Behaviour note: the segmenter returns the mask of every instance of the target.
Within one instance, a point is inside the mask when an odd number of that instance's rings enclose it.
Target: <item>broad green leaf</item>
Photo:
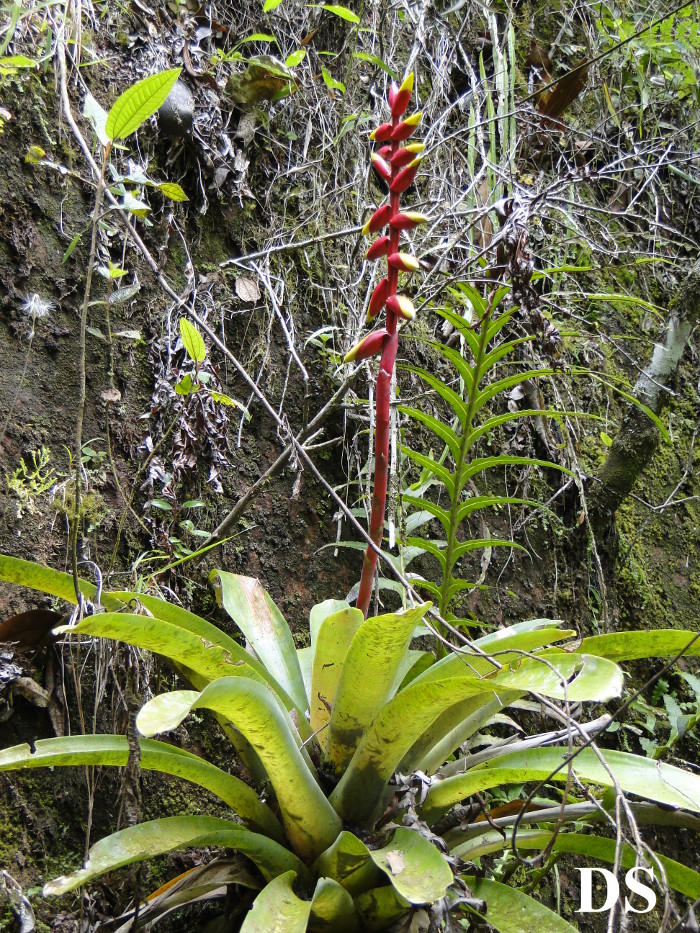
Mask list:
[[[306,931],[311,909],[311,902],[301,900],[293,891],[292,884],[296,877],[296,872],[288,871],[271,881],[256,898],[251,909],[247,914],[240,929],[240,933],[302,933]]]
[[[296,852],[305,859],[315,858],[334,841],[341,829],[340,821],[311,773],[279,705],[268,687],[245,678],[227,677],[213,682],[191,701],[189,709],[209,709],[225,717],[246,737],[258,755],[274,788],[287,836]],[[159,696],[145,705],[137,718],[139,731],[150,734],[172,726],[173,706],[167,707]],[[180,713],[186,716],[185,697],[179,697],[176,702]],[[158,722],[158,713],[163,710],[163,726]]]
[[[314,654],[316,649],[316,642],[320,628],[324,620],[330,615],[350,608],[350,604],[344,600],[328,599],[313,606],[309,614],[310,641]]]
[[[156,696],[146,703],[139,712],[136,721],[138,730],[145,736],[149,736],[170,731],[176,728],[190,712],[193,704],[199,697],[201,691],[181,690],[176,690]]]
[[[91,121],[96,135],[101,145],[105,148],[110,140],[105,129],[108,114],[89,91],[88,91],[83,108],[83,115]]]
[[[182,339],[183,345],[190,359],[196,364],[200,364],[204,362],[206,358],[206,350],[203,338],[196,327],[190,321],[183,317],[179,320],[179,327]]]
[[[415,770],[420,770],[429,775],[434,774],[450,757],[460,745],[489,723],[508,705],[521,697],[522,693],[514,692],[471,697],[452,707],[435,720],[412,747],[401,762],[398,769],[402,773],[411,773]]]
[[[178,68],[164,71],[150,76],[137,82],[130,87],[115,101],[108,114],[105,127],[106,134],[112,140],[124,139],[137,129],[163,105],[182,70]]]
[[[540,933],[576,933],[576,928],[564,920],[558,915],[538,902],[532,897],[516,889],[492,880],[468,875],[463,877],[476,898],[483,899],[487,905],[485,918],[490,926],[499,933],[531,933],[536,930]]]
[[[263,7],[263,12],[270,12],[276,9],[284,0],[265,0]]]
[[[159,183],[155,186],[170,200],[177,202],[185,202],[190,200],[180,185],[176,183],[164,182],[163,183]]]
[[[349,22],[356,24],[360,22],[360,17],[348,8],[340,5],[332,4],[323,4],[322,7],[325,10],[334,14],[340,18]]]
[[[653,657],[672,657],[682,654],[688,657],[700,655],[700,640],[695,633],[672,629],[662,629],[649,631],[621,632],[589,637],[583,640],[577,650],[582,653],[600,656],[616,661],[636,660]]]
[[[396,829],[390,843],[382,848],[370,851],[370,856],[377,867],[384,871],[398,894],[413,904],[433,903],[446,895],[447,888],[453,883],[453,873],[447,861],[439,849],[418,832],[401,827]]]
[[[419,678],[402,691],[377,714],[360,742],[350,763],[330,798],[335,809],[348,821],[366,824],[373,817],[380,802],[385,785],[411,747],[435,721],[452,707],[472,697],[491,699],[490,692],[501,694],[505,704],[510,703],[524,692],[530,691],[556,698],[563,697],[562,680],[567,682],[567,695],[571,701],[617,695],[622,686],[622,672],[611,662],[601,665],[603,659],[557,652],[548,657],[549,665],[534,659],[525,659],[513,670],[507,669],[483,679],[467,676],[427,682]]]
[[[0,554],[0,579],[11,583],[15,583],[59,598],[73,604],[77,603],[72,575],[54,570],[37,563]],[[124,609],[124,603],[104,591],[101,595],[101,605],[113,610]],[[81,593],[90,600],[96,596],[97,588],[91,583],[81,579],[79,583]]]
[[[136,197],[132,192],[127,190],[123,194],[120,208],[135,216],[143,218],[147,216],[151,209],[149,205],[144,201]]]
[[[583,855],[588,859],[596,859],[614,864],[616,853],[616,840],[585,833],[571,833],[559,832],[552,848],[553,852]],[[667,881],[670,887],[694,900],[700,897],[700,873],[680,863],[662,855],[654,854],[664,868]],[[451,855],[471,860],[477,856],[499,852],[511,846],[511,836],[504,840],[502,834],[492,831],[482,837],[478,837],[451,850]],[[554,833],[547,831],[520,831],[516,836],[518,850],[544,849],[550,842]],[[630,845],[625,842],[622,849],[621,867],[626,870],[634,866],[636,861],[636,853]]]
[[[429,726],[446,710],[467,698],[504,692],[501,688],[486,681],[464,677],[409,685],[381,708],[374,718],[358,746],[340,781],[329,798],[336,811],[348,822],[368,826],[381,806],[382,796],[387,783],[407,752]]]
[[[484,642],[480,639],[475,643],[488,654],[495,652],[495,660],[504,667],[519,657],[515,652],[531,652],[554,643],[571,637],[573,631],[544,626],[528,631],[516,632],[509,628],[494,634],[494,641]],[[488,674],[498,669],[487,657],[466,650],[461,652],[456,651],[436,662],[416,679],[413,683],[424,682],[458,676],[479,676]]]
[[[569,755],[568,749],[549,747],[512,753],[483,764],[462,775],[456,775],[433,785],[428,794],[423,810],[425,816],[429,821],[454,804],[480,791],[510,783],[522,783],[545,779],[558,768],[557,774],[551,780],[566,781],[568,768],[562,764]],[[700,776],[665,763],[631,754],[605,749],[601,753],[623,791],[663,804],[700,813]],[[612,778],[591,748],[585,748],[572,760],[571,767],[580,780],[606,787],[612,786]]]
[[[361,920],[363,928],[368,931],[381,931],[392,928],[395,921],[407,913],[411,908],[410,902],[400,896],[392,885],[380,886],[359,894],[355,899],[355,905]]]
[[[318,880],[315,888],[311,904],[310,924],[313,930],[319,933],[356,933],[359,929],[357,916],[352,898],[348,891],[335,881],[327,877],[323,877]]]
[[[312,731],[318,733],[317,738],[319,745],[325,754],[329,743],[328,726],[331,716],[330,710],[333,705],[348,650],[360,626],[364,624],[363,614],[359,609],[349,607],[326,617],[319,628],[315,643],[315,650],[313,658],[310,699],[310,722]]]
[[[287,623],[274,602],[257,579],[214,569],[209,578],[213,584],[218,602],[241,630],[257,656],[270,674],[294,700],[298,710],[305,712],[307,705],[306,693],[293,639]]]
[[[393,613],[367,619],[358,629],[347,653],[336,692],[330,723],[330,734],[328,742],[328,760],[336,770],[342,769],[350,759],[361,737],[377,713],[397,690],[400,683],[401,662],[408,648],[416,626],[431,606],[429,602],[402,613]]]
[[[140,603],[155,617],[183,629],[192,634],[199,636],[199,646],[191,640],[192,650],[199,652],[208,643],[218,646],[226,650],[243,675],[267,682],[276,693],[287,710],[296,709],[296,717],[302,737],[307,740],[312,733],[305,717],[306,704],[303,708],[296,708],[293,701],[259,661],[247,652],[227,634],[211,623],[175,604],[152,596],[130,592],[118,592],[114,594],[125,603]],[[260,766],[241,743],[246,744],[238,732],[232,731],[224,720],[220,723],[234,745],[239,756],[243,758],[254,780],[262,779]],[[186,660],[177,662],[181,674],[199,691],[213,678],[192,672],[192,667]],[[238,672],[227,667],[222,676]]]
[[[533,619],[520,622],[507,627],[487,634],[476,639],[475,644],[483,650],[487,645],[489,646],[503,643],[504,640],[509,639],[514,635],[549,627],[556,627],[564,624],[563,620],[537,619]],[[511,648],[520,647],[510,642],[505,646]],[[500,650],[498,647],[493,650]]]
[[[302,676],[307,697],[307,701],[311,694],[312,667],[313,663],[313,650],[312,645],[297,649],[297,657]]]
[[[104,613],[87,617],[77,626],[58,629],[62,633],[95,635],[117,640],[158,653],[192,670],[209,682],[220,677],[238,676],[265,683],[272,680],[267,673],[263,674],[261,667],[244,649],[236,644],[235,649],[204,640],[205,636],[157,618],[127,613]],[[290,708],[294,706],[293,701],[287,697]],[[278,688],[283,698],[285,693]]]
[[[178,849],[199,846],[219,846],[241,852],[253,861],[267,881],[287,871],[297,872],[302,878],[307,876],[305,866],[295,855],[278,843],[230,821],[208,816],[176,816],[163,818],[129,827],[102,839],[90,849],[88,860],[84,868],[69,875],[60,877],[44,885],[44,896],[60,895],[84,885],[103,874],[121,867]]]
[[[565,652],[557,648],[551,648],[540,652],[536,658],[527,658],[508,669],[489,676],[489,681],[508,688],[541,694],[554,699],[567,699],[571,702],[586,701],[605,702],[620,695],[623,687],[623,673],[615,663],[604,658]]]
[[[156,770],[189,781],[205,788],[228,804],[250,828],[283,842],[284,838],[280,824],[267,806],[261,803],[256,793],[247,784],[195,755],[165,743],[151,740],[142,740],[140,744],[140,767],[145,770]],[[33,751],[29,745],[20,745],[0,751],[0,771],[18,770],[37,767],[56,767],[86,765],[125,766],[128,760],[129,750],[127,737],[118,735],[79,735],[67,737],[35,741]]]
[[[344,830],[331,846],[322,853],[312,867],[319,876],[331,878],[344,887],[353,897],[381,883],[382,875],[370,857],[369,850],[363,842],[350,832]]]

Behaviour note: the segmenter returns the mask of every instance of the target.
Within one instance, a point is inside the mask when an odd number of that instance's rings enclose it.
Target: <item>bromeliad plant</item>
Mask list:
[[[430,604],[365,620],[360,610],[330,599],[310,611],[311,646],[297,650],[283,616],[256,580],[216,570],[211,574],[219,602],[246,636],[250,652],[205,619],[154,596],[124,592],[101,593],[101,611],[58,633],[115,639],[169,658],[193,688],[154,696],[139,713],[140,767],[176,776],[207,789],[232,810],[228,819],[202,815],[172,815],[123,829],[93,845],[84,868],[46,884],[45,895],[67,893],[114,869],[177,849],[215,845],[237,854],[193,869],[152,894],[139,909],[124,916],[119,930],[138,930],[190,902],[223,896],[233,886],[259,892],[253,901],[242,891],[238,904],[249,907],[240,928],[244,933],[383,930],[407,929],[416,910],[430,909],[435,929],[456,929],[459,916],[479,910],[496,930],[512,931],[513,910],[545,933],[572,932],[575,928],[522,892],[474,872],[474,859],[507,850],[512,840],[485,822],[446,818],[453,807],[481,792],[549,778],[533,808],[529,808],[516,841],[523,848],[541,847],[615,861],[616,842],[592,835],[589,822],[616,809],[616,793],[635,794],[652,802],[631,806],[642,818],[698,828],[700,776],[645,757],[585,748],[566,766],[578,728],[498,744],[475,738],[494,723],[509,723],[502,713],[531,692],[553,705],[608,700],[620,694],[624,677],[617,660],[678,654],[688,646],[689,635],[676,631],[619,633],[563,644],[575,634],[546,619],[523,623],[477,640],[476,649],[440,659],[410,647]],[[126,765],[130,752],[127,736],[89,735],[45,740],[0,751],[0,770],[72,765]],[[151,736],[169,732],[196,709],[215,714],[252,777],[250,784],[197,756]],[[24,561],[0,556],[0,577],[74,603],[73,577]],[[669,886],[695,899],[700,893],[700,874],[668,859],[661,859]],[[453,753],[469,740],[487,750],[454,758]],[[418,775],[424,793],[411,791],[412,780],[394,775]],[[95,600],[95,588],[82,580],[82,596]],[[623,864],[634,854],[624,849]],[[553,789],[564,782],[563,796]],[[700,653],[697,640],[689,653]]]
[[[415,309],[409,297],[398,293],[399,272],[418,272],[420,265],[416,257],[399,250],[401,232],[412,229],[428,220],[423,214],[413,211],[400,211],[400,197],[414,181],[422,158],[423,143],[402,144],[411,137],[421,121],[421,113],[417,112],[404,119],[413,92],[414,76],[411,72],[399,86],[393,81],[388,96],[391,120],[380,125],[370,135],[370,139],[385,144],[371,157],[373,166],[379,177],[389,185],[389,201],[376,209],[363,228],[363,234],[373,234],[390,229],[373,241],[365,257],[371,260],[387,257],[387,272],[374,289],[368,306],[367,319],[373,322],[385,308],[385,326],[372,331],[347,353],[344,362],[357,362],[380,355],[380,365],[376,388],[375,470],[369,532],[371,540],[379,548],[382,540],[388,481],[390,432],[390,404],[391,382],[397,354],[399,327],[415,317]],[[368,545],[365,554],[356,606],[367,617],[378,556],[376,550]]]

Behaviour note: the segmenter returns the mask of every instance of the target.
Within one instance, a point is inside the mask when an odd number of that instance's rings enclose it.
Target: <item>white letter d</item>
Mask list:
[[[581,906],[577,912],[585,913],[609,911],[615,903],[619,895],[619,884],[614,874],[609,870],[602,868],[587,868],[576,868],[581,874]],[[593,908],[593,886],[592,875],[594,871],[603,875],[606,882],[606,897],[604,905],[598,908]]]

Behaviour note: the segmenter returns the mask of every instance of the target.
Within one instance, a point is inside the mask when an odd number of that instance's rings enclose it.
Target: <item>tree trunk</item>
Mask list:
[[[605,531],[612,523],[616,511],[631,491],[635,483],[651,461],[659,441],[659,431],[655,424],[639,406],[630,403],[624,416],[620,429],[613,442],[606,460],[597,476],[592,479],[589,501],[589,517],[595,531]],[[697,260],[671,302],[667,324],[662,342],[657,343],[649,362],[639,377],[632,393],[637,400],[657,415],[661,413],[669,398],[669,385],[675,373],[692,331],[700,318],[700,260]]]

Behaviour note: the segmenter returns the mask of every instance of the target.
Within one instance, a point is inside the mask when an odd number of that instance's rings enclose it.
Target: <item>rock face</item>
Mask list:
[[[192,132],[194,113],[194,96],[185,83],[178,80],[175,84],[167,99],[158,112],[158,121],[161,134],[177,139],[190,136]]]

